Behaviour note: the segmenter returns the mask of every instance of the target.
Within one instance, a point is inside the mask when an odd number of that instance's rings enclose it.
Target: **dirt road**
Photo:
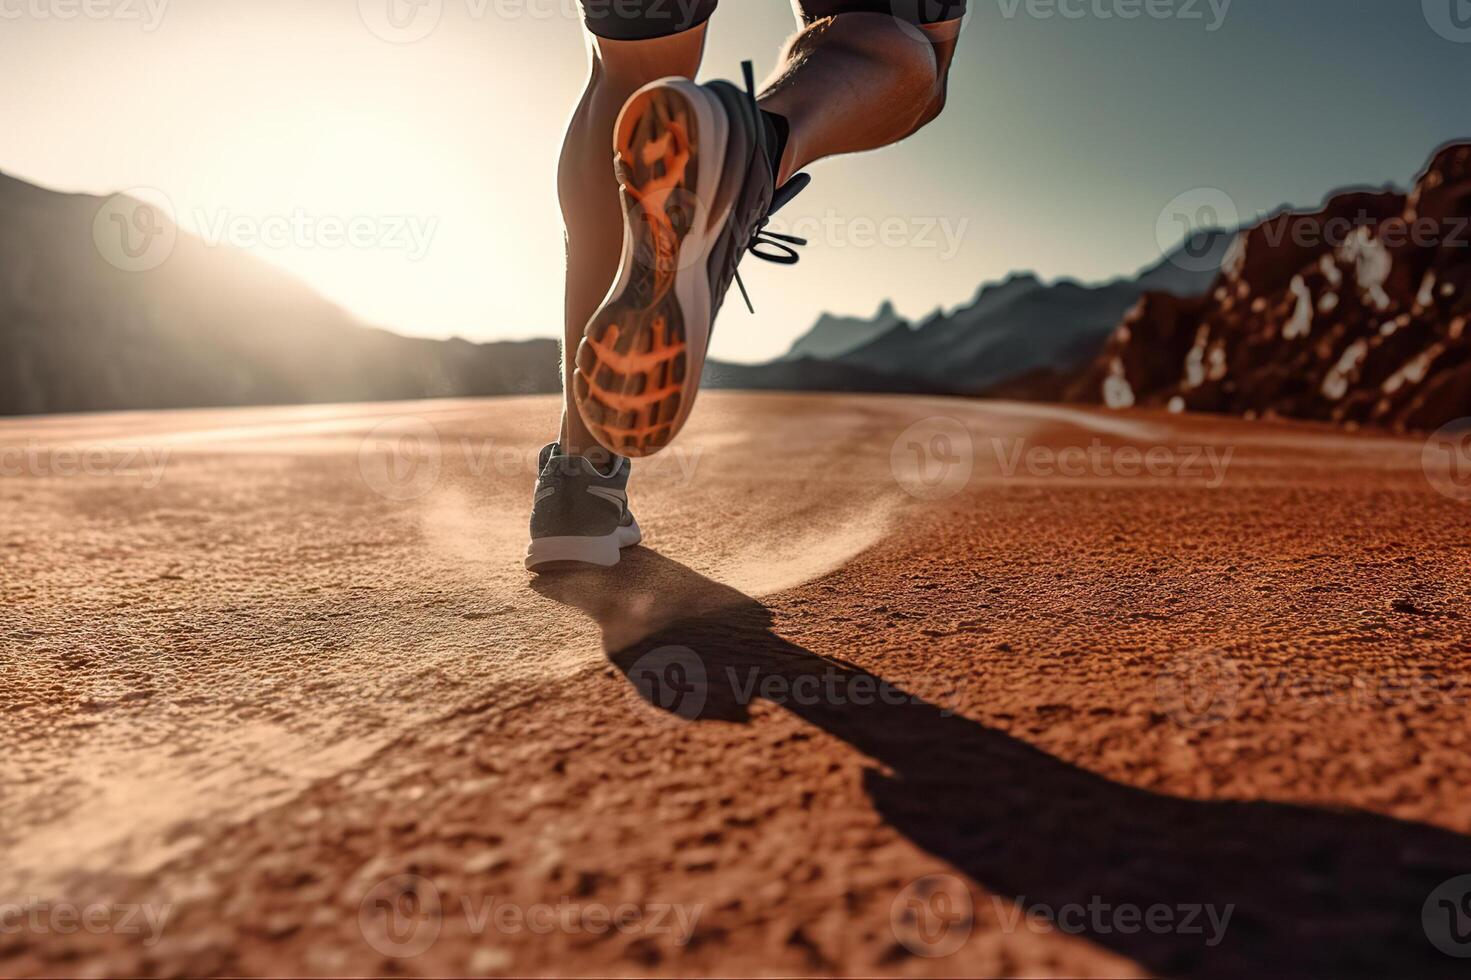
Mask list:
[[[636,470],[630,495],[647,540],[614,570],[532,578],[519,566],[536,451],[556,416],[549,398],[86,416],[0,421],[0,974],[881,974],[1462,975],[1471,946],[1454,927],[1471,868],[1471,506],[1436,491],[1422,470],[1422,442],[1275,424],[948,400],[709,393],[676,447]]]

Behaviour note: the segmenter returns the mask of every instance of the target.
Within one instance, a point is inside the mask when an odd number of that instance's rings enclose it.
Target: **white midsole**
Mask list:
[[[713,133],[714,159],[720,160],[720,170],[709,179],[701,181],[703,193],[697,193],[703,220],[695,221],[691,233],[681,243],[675,282],[675,294],[683,312],[689,352],[688,376],[697,385],[710,341],[712,303],[708,270],[708,258],[715,239],[725,226],[736,195],[730,195],[720,213],[714,213],[714,201],[724,177],[724,167],[729,138],[729,122],[723,107],[712,108],[712,103],[719,101],[692,81],[680,79],[672,83],[686,92],[695,107],[702,133]],[[688,414],[693,405],[693,399],[682,399],[679,422]],[[701,159],[707,161],[712,157],[708,147],[701,146]]]
[[[609,567],[618,563],[622,549],[641,543],[641,531],[635,520],[628,525],[602,536],[552,536],[532,539],[527,549],[524,565],[530,570],[541,564],[555,562],[577,562]]]

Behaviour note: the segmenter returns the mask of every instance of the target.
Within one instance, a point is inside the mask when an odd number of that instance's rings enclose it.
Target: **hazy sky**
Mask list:
[[[422,0],[391,22],[387,0],[0,0],[0,170],[53,188],[100,193],[140,186],[164,193],[185,229],[244,246],[291,271],[368,321],[408,333],[490,339],[559,334],[562,248],[554,175],[561,130],[583,84],[586,58],[573,0]],[[1285,203],[1312,204],[1341,184],[1407,182],[1438,143],[1471,134],[1471,0],[974,0],[952,75],[950,106],[942,119],[898,148],[819,164],[812,187],[783,214],[787,228],[814,238],[797,267],[745,264],[757,316],[729,304],[715,335],[713,356],[750,361],[778,353],[822,311],[868,314],[886,297],[911,317],[968,300],[979,283],[1019,269],[1091,279],[1130,272],[1159,258],[1161,213],[1184,193],[1187,210],[1204,199],[1195,188],[1219,188],[1245,218]],[[768,72],[793,21],[779,0],[726,0],[712,23],[705,75],[736,78],[744,56]],[[337,242],[331,228],[352,220],[355,243]]]

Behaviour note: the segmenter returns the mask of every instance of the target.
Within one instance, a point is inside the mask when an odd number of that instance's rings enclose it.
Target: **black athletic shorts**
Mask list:
[[[673,35],[703,24],[715,10],[718,0],[580,0],[585,24],[595,35],[614,40],[644,40]],[[849,12],[883,13],[912,24],[933,24],[960,18],[965,14],[966,0],[791,0],[798,17],[803,24]],[[757,0],[734,0],[738,3],[751,3]]]

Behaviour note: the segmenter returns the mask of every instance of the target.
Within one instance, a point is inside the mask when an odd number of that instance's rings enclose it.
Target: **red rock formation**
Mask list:
[[[1240,234],[1212,291],[1201,299],[1185,300],[1159,293],[1146,294],[1120,325],[1097,362],[1071,392],[1074,398],[1121,407],[1144,405],[1248,415],[1280,415],[1404,429],[1430,429],[1471,413],[1471,150],[1471,143],[1456,143],[1439,150],[1409,195],[1353,191],[1334,196],[1320,212],[1280,214]]]

